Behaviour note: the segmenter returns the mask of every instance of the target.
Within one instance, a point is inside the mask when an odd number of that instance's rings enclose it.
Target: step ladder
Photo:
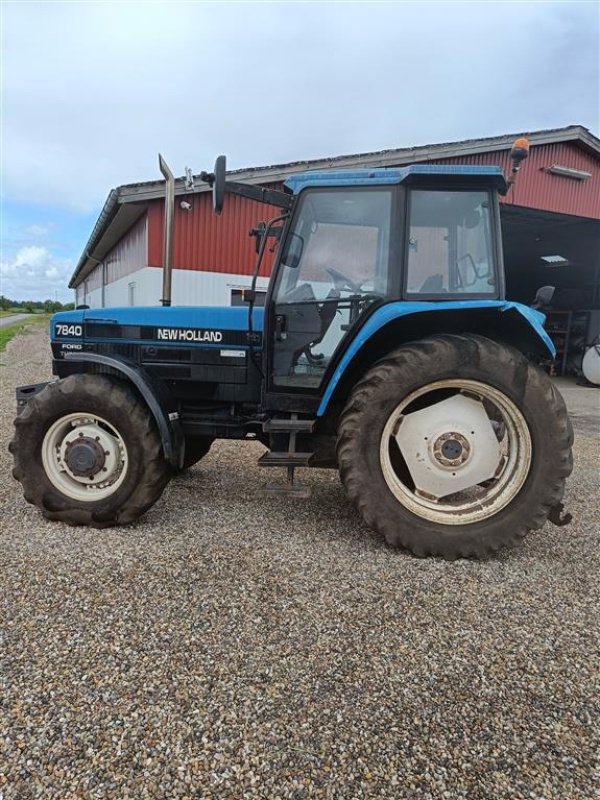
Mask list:
[[[309,487],[295,483],[294,476],[296,467],[305,467],[309,466],[313,453],[309,452],[297,452],[296,447],[297,434],[303,432],[309,433],[313,431],[316,420],[310,419],[298,419],[298,415],[294,413],[290,418],[272,419],[265,421],[262,426],[264,432],[288,434],[288,451],[268,451],[258,460],[258,465],[262,467],[285,467],[287,471],[287,481],[282,483],[269,483],[265,488],[265,493],[272,495],[306,498],[310,497],[311,491]]]

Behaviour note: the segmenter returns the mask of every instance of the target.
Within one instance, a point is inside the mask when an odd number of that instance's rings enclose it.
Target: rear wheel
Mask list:
[[[390,545],[406,547],[418,556],[440,555],[448,559],[471,556],[481,557],[522,538],[528,530],[540,528],[563,495],[565,478],[572,472],[572,432],[564,403],[547,376],[517,351],[479,336],[439,336],[404,346],[374,366],[355,389],[342,416],[339,429],[338,458],[342,480],[349,495],[369,526],[383,534]]]
[[[15,436],[10,446],[14,459],[13,476],[22,483],[26,500],[38,506],[47,518],[74,524],[83,524],[99,528],[129,523],[142,515],[160,496],[170,477],[170,470],[164,459],[160,439],[151,413],[128,385],[108,376],[83,374],[71,376],[48,386],[28,403],[25,410],[15,421]]]

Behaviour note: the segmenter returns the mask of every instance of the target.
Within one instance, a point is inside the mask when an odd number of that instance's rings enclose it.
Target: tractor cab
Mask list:
[[[366,318],[378,306],[393,301],[501,300],[504,290],[498,222],[498,191],[505,191],[505,180],[499,168],[414,166],[409,168],[335,173],[309,173],[289,179],[285,185],[294,193],[295,201],[278,260],[269,297],[269,343],[271,350],[267,365],[271,391],[291,389],[319,390],[347,339],[352,339]]]

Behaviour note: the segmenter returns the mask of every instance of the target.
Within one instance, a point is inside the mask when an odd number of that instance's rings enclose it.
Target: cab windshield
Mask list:
[[[301,287],[302,296],[317,301],[327,300],[333,288],[343,294],[385,294],[387,287],[391,202],[391,192],[387,190],[351,190],[353,191],[324,190],[305,193],[282,257],[284,267],[277,298],[279,302],[297,302],[297,289]]]

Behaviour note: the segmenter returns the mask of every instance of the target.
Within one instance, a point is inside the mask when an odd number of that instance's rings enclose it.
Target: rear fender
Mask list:
[[[479,334],[513,346],[529,356],[541,359],[554,358],[556,353],[553,343],[543,327],[545,317],[542,313],[520,303],[496,300],[474,300],[441,302],[393,302],[377,308],[366,320],[363,326],[346,347],[327,385],[316,415],[323,416],[335,401],[344,401],[355,384],[366,370],[387,353],[404,343],[437,334],[450,333],[460,334],[469,333]]]
[[[117,372],[126,380],[134,385],[146,403],[156,422],[162,444],[165,459],[176,469],[180,469],[183,463],[184,447],[184,437],[175,403],[173,399],[165,386],[151,376],[136,363],[125,358],[107,356],[95,353],[81,352],[71,352],[64,355],[65,360],[92,364],[96,366],[106,367]]]

